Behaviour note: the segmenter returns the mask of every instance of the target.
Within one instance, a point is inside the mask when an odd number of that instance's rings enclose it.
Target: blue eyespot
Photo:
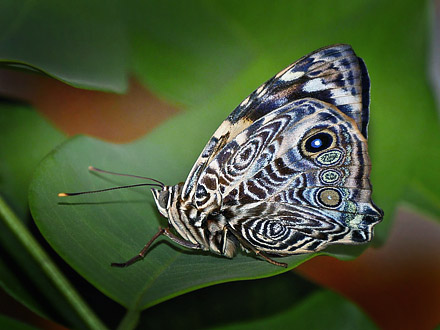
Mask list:
[[[332,145],[333,141],[333,136],[328,133],[324,132],[320,132],[308,138],[305,142],[304,147],[307,152],[314,153],[324,150],[328,148]]]
[[[322,140],[318,138],[315,138],[317,139],[312,140],[311,144],[312,148],[319,148],[322,144]]]

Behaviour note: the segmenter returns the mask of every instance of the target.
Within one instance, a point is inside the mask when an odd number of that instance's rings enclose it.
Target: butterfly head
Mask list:
[[[155,188],[151,189],[153,196],[154,199],[158,210],[163,216],[168,218],[168,210],[170,206],[171,199],[170,198],[171,195],[170,190],[171,186],[164,186],[163,189],[157,189]]]

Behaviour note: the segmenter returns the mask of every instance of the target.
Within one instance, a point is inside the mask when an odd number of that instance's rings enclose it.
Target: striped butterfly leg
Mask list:
[[[229,232],[230,231],[238,240],[245,248],[253,252],[258,256],[259,256],[271,264],[282,267],[287,268],[288,264],[286,263],[277,262],[265,254],[264,252],[260,251],[246,241],[239,232],[238,232],[229,225],[225,226]]]
[[[171,232],[170,232],[169,228],[162,228],[160,227],[158,232],[154,235],[144,247],[137,255],[125,262],[121,263],[111,263],[111,267],[127,267],[140,260],[144,258],[150,247],[154,241],[162,235],[166,236],[176,243],[182,246],[193,249],[201,249],[201,247],[197,244],[190,242],[178,237]]]

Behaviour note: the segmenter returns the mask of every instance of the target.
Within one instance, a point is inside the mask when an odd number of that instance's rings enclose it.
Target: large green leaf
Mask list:
[[[268,318],[283,311],[293,308],[298,305],[312,293],[316,292],[317,286],[292,272],[287,272],[280,275],[263,279],[225,283],[198,290],[175,298],[146,310],[142,313],[139,323],[139,329],[173,329],[182,328],[182,323],[186,329],[207,329],[238,322],[243,322]],[[163,317],[169,314],[171,310],[173,317]],[[199,303],[203,301],[203,306]]]
[[[213,328],[212,329],[238,330],[255,329],[280,329],[290,327],[300,330],[319,329],[337,330],[344,329],[378,329],[356,305],[336,294],[328,291],[320,291],[309,296],[305,299],[289,309],[282,311],[272,316],[247,322],[238,322],[234,324]]]
[[[287,271],[242,253],[232,260],[200,252],[186,251],[169,242],[156,245],[145,260],[125,269],[110,268],[110,263],[125,260],[135,255],[164,222],[158,215],[148,189],[138,189],[110,192],[103,194],[79,196],[75,198],[58,198],[57,192],[93,190],[129,182],[118,178],[91,174],[87,170],[89,165],[114,171],[148,175],[171,184],[183,181],[192,164],[195,151],[200,149],[199,131],[192,128],[201,126],[210,113],[203,111],[195,112],[176,118],[147,138],[128,145],[115,145],[84,137],[74,138],[49,155],[37,169],[30,191],[30,202],[32,213],[40,230],[55,250],[76,270],[104,293],[132,310],[144,308],[188,291],[216,283],[240,279],[264,277]],[[347,247],[334,249],[334,254],[345,258],[358,254],[363,247]],[[303,255],[283,259],[292,268],[311,257]]]
[[[125,91],[127,84],[127,66],[128,44],[120,16],[120,1],[109,1],[105,2],[80,0],[73,3],[51,0],[35,1],[29,0],[25,1],[5,0],[0,3],[0,61],[11,64],[30,67],[77,87],[121,92]]]
[[[228,18],[228,13],[223,11],[215,1],[194,0],[196,1],[155,0],[143,2],[140,6],[138,1],[131,1],[126,4],[127,16],[126,20],[131,39],[132,51],[132,70],[141,81],[157,93],[177,103],[192,106],[196,104],[202,104],[209,100],[229,83],[236,78],[237,74],[251,63],[258,54],[254,47],[252,39],[242,34],[241,27]],[[239,2],[235,6],[242,6]]]
[[[303,329],[375,329],[373,323],[352,303],[334,293],[320,290],[314,285],[292,272],[288,272],[278,276],[257,280],[232,282],[203,289],[187,294],[151,308],[142,313],[138,329],[175,329],[183,327],[187,329],[282,329],[286,328]],[[171,313],[173,317],[165,317]]]

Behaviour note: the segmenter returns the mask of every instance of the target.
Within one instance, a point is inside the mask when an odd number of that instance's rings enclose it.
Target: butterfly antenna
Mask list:
[[[134,175],[128,174],[118,173],[104,170],[91,166],[87,167],[91,171],[114,175],[130,177],[154,181],[156,183],[146,183],[129,185],[114,187],[103,189],[91,191],[87,191],[70,193],[59,193],[58,195],[59,197],[74,196],[86,194],[97,193],[114,190],[129,188],[135,187],[144,186],[158,187],[163,189],[165,185],[161,182],[157,180],[152,178]]]
[[[152,178],[134,175],[128,174],[118,173],[104,170],[91,166],[90,166],[87,168],[91,171],[98,172],[102,173],[128,177],[137,178],[141,179],[150,180],[157,183],[158,184],[163,188],[165,185],[160,181]]]
[[[59,193],[58,195],[59,197],[74,196],[86,194],[98,193],[108,191],[122,189],[135,187],[144,186],[150,186],[163,188],[163,186],[158,184],[142,183],[144,184],[137,184],[122,186],[115,187],[91,191],[87,191],[70,193]]]

